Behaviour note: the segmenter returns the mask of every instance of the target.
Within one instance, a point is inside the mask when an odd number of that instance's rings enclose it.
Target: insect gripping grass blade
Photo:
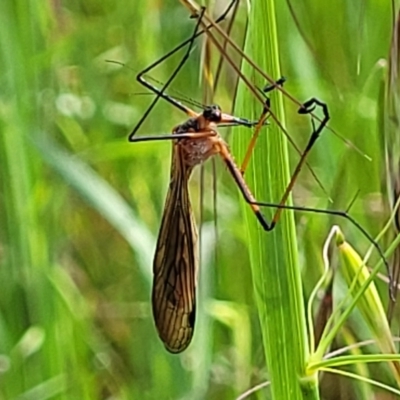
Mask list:
[[[304,151],[299,151],[279,120],[271,110],[263,92],[253,84],[237,67],[217,44],[217,48],[232,65],[245,85],[259,102],[260,116],[258,120],[252,121],[223,113],[217,105],[204,107],[202,112],[196,112],[166,93],[166,89],[186,62],[193,47],[194,41],[200,34],[206,33],[213,42],[218,43],[210,30],[218,32],[264,81],[270,82],[272,86],[282,92],[282,80],[274,81],[265,73],[225,35],[216,22],[211,20],[207,15],[204,8],[199,7],[192,10],[192,16],[196,18],[196,25],[192,36],[163,57],[139,73],[137,78],[140,83],[155,93],[156,97],[129,137],[130,142],[162,140],[171,140],[173,149],[172,154],[170,183],[155,254],[153,266],[154,278],[152,300],[154,318],[159,335],[168,351],[175,353],[181,352],[189,345],[193,335],[196,311],[196,285],[198,266],[197,232],[191,208],[188,192],[188,182],[194,167],[215,155],[219,155],[236,183],[243,198],[248,204],[264,230],[269,231],[275,227],[284,209],[338,216],[349,220],[376,248],[383,258],[383,252],[367,231],[346,212],[293,206],[288,202],[292,188],[311,149],[319,137],[329,119],[328,107],[317,99],[313,98],[304,103],[300,103],[284,92],[295,104],[299,104],[298,113],[312,115],[317,106],[323,113],[323,118],[315,118],[317,124],[312,123],[313,129]],[[251,140],[241,169],[236,165],[227,145],[218,132],[218,126],[238,126],[253,127],[255,139],[270,116],[300,155],[300,159],[291,176],[278,202],[274,203],[260,202],[255,199],[244,180],[244,170],[249,161],[255,140]],[[188,119],[173,129],[172,134],[155,136],[134,136],[159,98],[162,98],[187,115]],[[187,46],[181,61],[164,86],[160,90],[144,78],[144,74],[184,47]],[[269,223],[261,212],[262,207],[276,209]],[[187,6],[194,7],[192,2],[180,0]],[[232,0],[228,9],[236,2]]]

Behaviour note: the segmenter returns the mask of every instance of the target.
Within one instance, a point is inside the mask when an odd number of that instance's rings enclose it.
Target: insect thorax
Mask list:
[[[215,137],[217,134],[209,122],[204,128],[204,119],[198,118],[190,118],[182,124],[178,126],[174,129],[173,134],[180,134],[191,133],[195,135],[198,133],[199,137],[179,139],[176,143],[179,149],[181,155],[188,166],[192,167],[205,161],[211,156],[218,152],[215,147]],[[201,137],[202,134],[209,135]]]

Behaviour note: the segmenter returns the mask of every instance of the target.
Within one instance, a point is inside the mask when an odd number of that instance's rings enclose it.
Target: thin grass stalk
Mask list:
[[[3,284],[0,302],[2,326],[2,345],[0,350],[4,357],[10,364],[12,368],[3,372],[0,398],[15,398],[40,379],[40,371],[30,369],[27,354],[35,353],[42,345],[35,345],[24,352],[20,351],[22,343],[32,346],[35,340],[27,341],[22,338],[33,338],[31,320],[39,320],[40,311],[35,306],[42,300],[36,296],[40,281],[36,273],[46,260],[46,253],[41,241],[42,231],[33,189],[36,171],[40,170],[31,151],[27,138],[38,126],[35,118],[37,86],[35,65],[27,60],[31,60],[34,53],[31,43],[39,37],[34,30],[39,15],[34,7],[32,11],[18,2],[7,2],[0,6],[1,21],[0,36],[1,47],[0,56],[4,72],[3,77],[3,101],[0,112],[1,136],[0,134],[1,184],[2,202],[4,206],[1,225],[4,254],[1,258],[0,279]],[[46,373],[51,369],[47,366],[42,366]]]

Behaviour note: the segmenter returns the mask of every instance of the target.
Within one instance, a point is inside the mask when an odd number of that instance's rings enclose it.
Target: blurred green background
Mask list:
[[[151,316],[150,298],[152,258],[169,179],[170,142],[128,144],[127,137],[152,99],[134,80],[137,73],[190,35],[194,24],[177,0],[98,1],[94,0],[5,1],[0,4],[1,81],[0,92],[1,159],[0,232],[0,394],[5,399],[232,399],[250,387],[267,379],[248,263],[247,236],[239,206],[240,196],[222,164],[217,162],[217,238],[215,234],[212,168],[206,168],[204,175],[204,213],[201,240],[201,272],[196,332],[191,347],[179,357],[167,353],[159,340]],[[300,3],[280,2],[277,8],[282,70],[288,80],[285,88],[302,102],[315,95],[329,104],[332,119],[329,126],[353,143],[367,158],[326,130],[310,156],[310,164],[334,203],[329,203],[328,196],[305,169],[295,189],[295,204],[311,207],[345,209],[358,192],[351,214],[374,235],[378,233],[387,217],[380,188],[384,173],[379,117],[393,18],[390,1],[349,2],[309,0]],[[363,254],[370,244],[351,224],[305,213],[296,215],[306,295],[310,292],[321,271],[321,249],[331,225],[339,222],[348,239]],[[201,46],[199,42],[186,66],[172,86],[174,92],[201,101],[205,96],[200,84]],[[161,101],[137,134],[166,134],[186,116]],[[288,131],[302,148],[312,128],[308,119],[297,115],[297,107],[287,101]],[[232,106],[234,74],[226,69],[215,99],[229,111]],[[242,2],[233,36],[242,44],[246,24],[247,2]],[[179,60],[179,55],[155,70],[152,77],[164,82]],[[192,179],[193,206],[199,216],[200,180],[198,172]],[[209,6],[217,16],[227,3],[222,0]],[[121,62],[126,66],[107,63],[106,59]],[[299,155],[292,153],[294,164]]]

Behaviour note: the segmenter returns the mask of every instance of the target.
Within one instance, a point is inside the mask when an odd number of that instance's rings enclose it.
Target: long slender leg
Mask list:
[[[195,27],[193,34],[189,40],[187,49],[185,53],[177,67],[164,85],[160,90],[144,79],[144,74],[159,64],[173,54],[173,52],[168,54],[148,67],[137,75],[137,81],[158,95],[153,100],[129,136],[129,141],[131,141],[136,133],[158,101],[160,97],[166,100],[182,111],[193,117],[196,115],[192,110],[185,106],[180,102],[164,93],[164,92],[175,78],[186,62],[191,52],[192,48],[201,20],[201,15]],[[203,14],[206,9],[203,9]]]
[[[304,103],[300,108],[298,112],[302,114],[307,114],[312,112],[315,109],[315,105],[321,107],[323,112],[324,117],[323,118],[317,129],[314,129],[302,154],[291,177],[290,181],[285,191],[279,204],[281,205],[285,204],[293,188],[293,187],[310,151],[326,125],[330,118],[327,105],[315,98],[312,98]],[[275,225],[279,218],[283,208],[278,208],[272,220],[272,224]]]
[[[286,190],[284,195],[279,203],[275,203],[261,202],[256,200],[247,185],[241,172],[235,163],[227,147],[223,146],[219,152],[229,171],[233,177],[244,199],[250,206],[260,224],[265,231],[270,231],[274,229],[278,221],[283,210],[291,210],[301,212],[309,212],[340,217],[347,220],[354,225],[375,248],[382,259],[389,274],[389,281],[392,280],[388,264],[383,251],[379,245],[360,223],[357,222],[353,217],[349,215],[347,211],[321,209],[315,208],[286,205],[288,189]],[[261,207],[275,208],[277,209],[270,223],[268,222],[261,211]],[[323,128],[321,125],[317,130],[315,130],[309,140],[309,144],[315,141],[318,137],[319,133]],[[306,103],[310,105],[313,99]]]
[[[223,43],[223,47],[225,51],[225,52],[220,54],[220,57],[217,66],[214,80],[214,84],[215,88],[217,87],[221,76],[222,69],[223,63],[225,59],[224,55],[226,51],[226,48],[228,44],[226,40]],[[229,21],[229,25],[226,30],[227,35],[230,36],[234,23],[237,12],[238,11],[239,1],[236,1],[232,12],[232,16]]]
[[[137,76],[137,81],[157,95],[139,121],[129,136],[130,142],[158,101],[160,97],[164,99],[187,114],[192,116],[193,112],[181,103],[165,93],[167,88],[175,78],[185,63],[191,52],[195,39],[203,34],[215,25],[211,25],[205,26],[203,30],[198,31],[205,9],[204,7],[200,14],[192,36],[177,46],[165,55],[140,72]],[[186,46],[188,47],[177,67],[164,85],[160,90],[149,82],[145,80],[144,75],[150,71],[183,48]],[[227,15],[238,0],[232,0],[224,12],[215,22],[217,24],[225,19]]]
[[[269,116],[270,104],[270,100],[267,96],[265,102],[266,107],[263,108],[262,114],[252,136],[248,146],[243,160],[240,169],[243,176],[246,170],[249,163],[258,138],[261,131],[261,128],[267,120]],[[268,85],[262,89],[262,93],[266,93],[274,90],[278,86],[282,86],[287,78],[281,77],[276,81],[274,85]]]
[[[226,59],[250,91],[260,102],[263,106],[263,112],[260,119],[265,121],[267,110],[269,115],[279,127],[289,142],[300,156],[302,156],[302,152],[271,109],[265,99],[265,94],[258,90],[242,72],[225,51],[223,46],[217,40],[213,32],[207,30],[207,34],[221,54],[223,54]],[[303,106],[300,102],[283,89],[282,84],[285,79],[282,79],[275,81],[250,59],[223,30],[204,12],[201,21],[202,27],[206,24],[212,25],[225,41],[247,62],[268,82],[270,83],[270,87],[276,88],[281,91],[290,99],[301,107]],[[193,14],[199,13],[195,7],[198,6],[187,0],[180,0]],[[306,164],[314,178],[320,187],[325,191],[321,182],[307,162]],[[315,119],[320,120],[316,116],[312,114]],[[267,86],[265,89],[270,90]]]

